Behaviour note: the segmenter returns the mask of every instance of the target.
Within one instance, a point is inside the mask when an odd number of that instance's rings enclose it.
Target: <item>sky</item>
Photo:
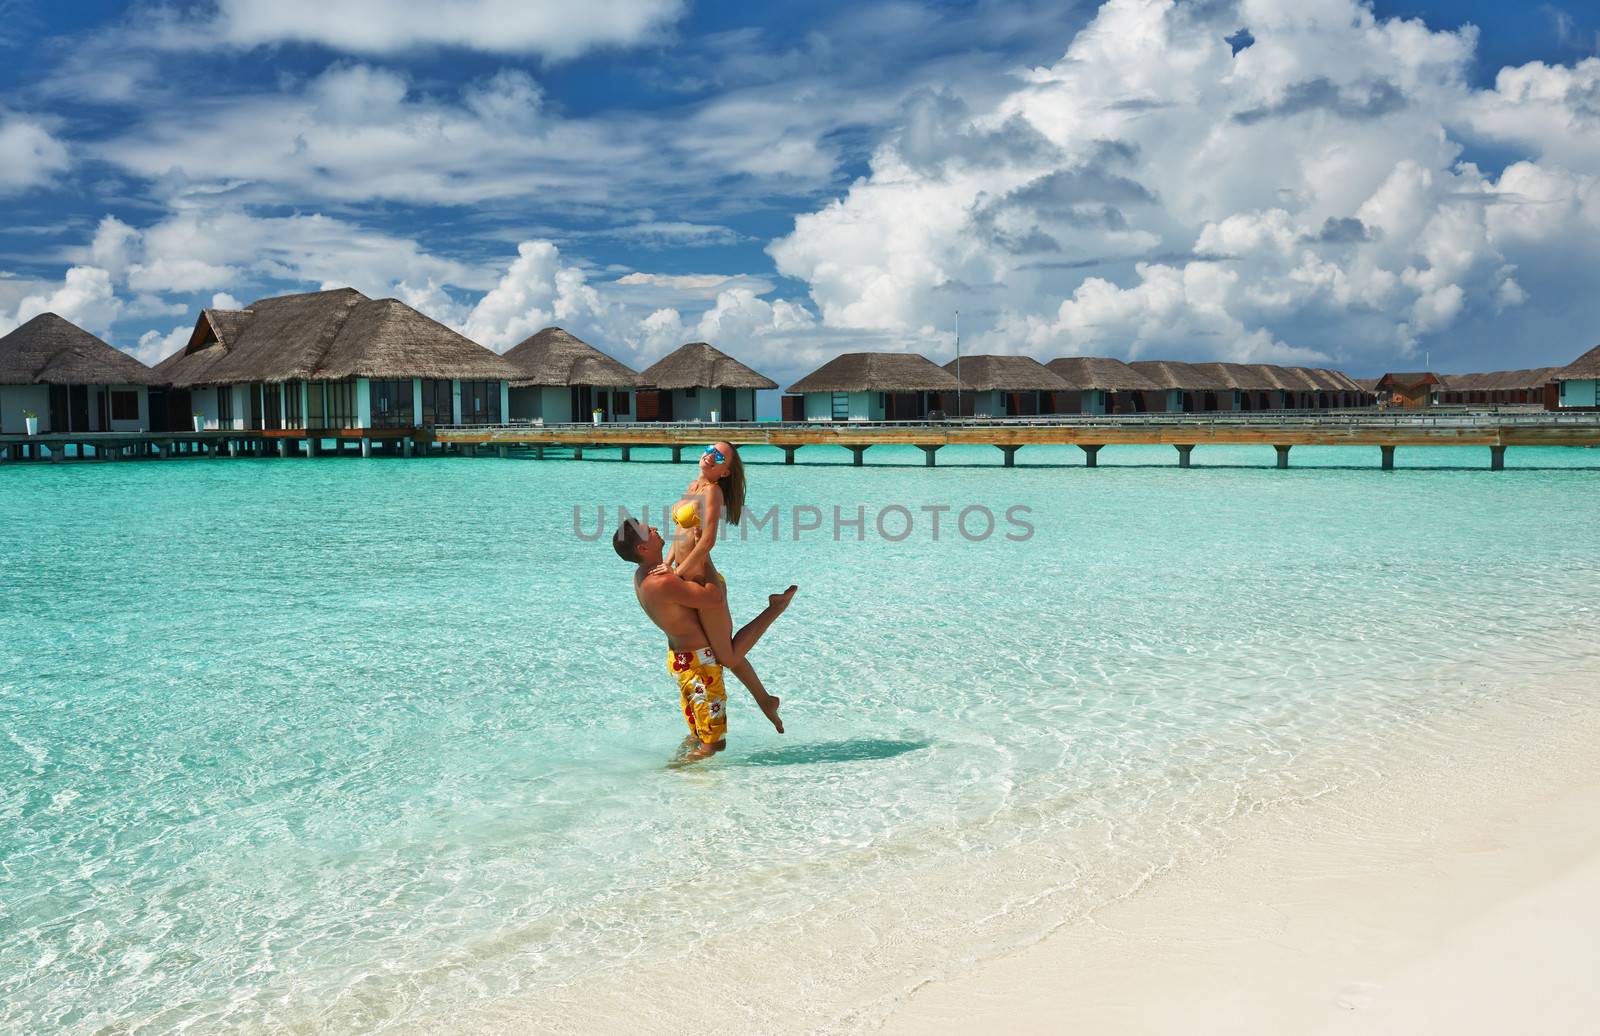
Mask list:
[[[152,364],[184,345],[202,307],[239,308],[260,297],[350,285],[374,297],[396,297],[499,352],[554,323],[640,369],[687,341],[708,341],[786,385],[840,352],[888,349],[920,352],[939,363],[980,352],[1290,363],[1337,367],[1357,377],[1422,366],[1457,372],[1565,364],[1600,340],[1600,7],[1587,3],[1509,4],[1494,0],[1114,0],[762,4],[651,0],[218,0],[194,3],[0,2],[0,333],[51,310]]]

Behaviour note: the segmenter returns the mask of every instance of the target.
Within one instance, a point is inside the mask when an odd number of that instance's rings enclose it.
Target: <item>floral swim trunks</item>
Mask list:
[[[677,680],[684,717],[692,733],[705,745],[712,745],[724,739],[727,727],[725,690],[723,680],[723,669],[708,646],[691,651],[668,651],[669,670]]]

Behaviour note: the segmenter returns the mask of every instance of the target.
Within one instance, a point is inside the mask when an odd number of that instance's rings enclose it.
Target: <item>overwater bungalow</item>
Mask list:
[[[1443,392],[1449,391],[1446,379],[1433,372],[1388,372],[1377,381],[1377,389],[1380,397],[1385,397],[1390,405],[1406,408],[1422,408],[1441,404]]]
[[[1538,368],[1449,375],[1444,377],[1447,385],[1441,394],[1441,402],[1447,405],[1462,405],[1485,404],[1489,405],[1546,404],[1546,394],[1555,384],[1555,375],[1562,369],[1557,367]]]
[[[1278,409],[1280,390],[1276,382],[1256,365],[1220,362],[1207,362],[1193,365],[1197,370],[1215,377],[1228,386],[1232,393],[1232,406],[1220,406],[1226,410],[1253,411]],[[1217,392],[1219,405],[1224,402],[1223,393]]]
[[[1133,361],[1130,366],[1156,384],[1157,389],[1145,393],[1146,409],[1152,412],[1198,412],[1238,409],[1233,388],[1225,379],[1196,365],[1175,361]]]
[[[546,327],[502,354],[519,372],[509,385],[509,415],[512,420],[538,420],[554,423],[591,421],[593,412],[599,409],[602,422],[634,420],[637,410],[634,399],[640,383],[639,373],[559,327]]]
[[[1554,372],[1551,379],[1557,384],[1553,408],[1570,409],[1600,409],[1600,345],[1582,355],[1572,363]],[[1547,408],[1552,405],[1547,399]]]
[[[1111,414],[1145,412],[1145,393],[1159,391],[1159,385],[1121,360],[1103,357],[1064,357],[1051,360],[1044,365],[1065,383],[1067,388],[1058,392],[1053,402],[1053,412],[1064,414]]]
[[[920,354],[897,352],[861,352],[838,355],[788,388],[789,398],[801,400],[798,404],[788,404],[795,420],[919,420],[933,411],[956,411],[958,388],[964,388],[955,376]]]
[[[155,372],[129,355],[52,312],[34,317],[0,339],[0,434],[27,433],[27,413],[35,415],[37,433],[105,431],[128,432],[149,430],[151,413],[149,388],[157,379]]]
[[[160,379],[170,386],[171,410],[196,413],[206,429],[377,433],[397,436],[418,427],[457,423],[498,424],[508,411],[508,387],[518,370],[494,353],[395,299],[374,300],[351,288],[258,299],[243,310],[203,310],[187,345],[155,368]]]
[[[1054,413],[1054,400],[1057,393],[1069,391],[1070,387],[1062,378],[1031,356],[1017,355],[973,355],[944,364],[945,371],[959,378],[963,385],[960,401],[960,416],[989,417],[1031,416]]]
[[[705,342],[685,344],[639,374],[638,419],[642,421],[754,421],[756,416],[756,391],[779,388],[776,383]]]

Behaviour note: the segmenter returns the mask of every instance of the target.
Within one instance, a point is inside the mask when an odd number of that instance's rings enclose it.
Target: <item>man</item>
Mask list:
[[[668,667],[679,686],[681,707],[690,730],[685,757],[692,760],[705,758],[725,748],[727,723],[723,668],[712,653],[697,613],[701,609],[720,604],[723,592],[720,586],[699,584],[682,579],[663,561],[664,541],[656,528],[646,526],[637,519],[628,519],[613,536],[613,548],[620,557],[636,565],[634,584],[638,601],[649,618],[666,634],[669,646]],[[733,636],[733,647],[744,656],[771,624],[786,609],[798,587],[791,585],[784,593],[769,595],[769,606]],[[776,719],[777,698],[773,698],[774,725],[781,734],[784,728]]]

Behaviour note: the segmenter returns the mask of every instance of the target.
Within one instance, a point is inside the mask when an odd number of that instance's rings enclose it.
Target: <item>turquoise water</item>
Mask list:
[[[1580,704],[1600,676],[1600,450],[1511,449],[1506,473],[1488,473],[1486,448],[1400,450],[1398,472],[1378,472],[1376,448],[1296,448],[1290,471],[1274,471],[1271,448],[1200,447],[1184,472],[1169,447],[1108,447],[1092,472],[1075,449],[1027,447],[1008,471],[993,448],[946,448],[928,471],[918,450],[875,447],[858,470],[844,450],[809,448],[788,468],[775,450],[748,450],[751,508],[779,508],[778,526],[718,545],[737,621],[790,581],[802,585],[794,605],[750,656],[784,704],[789,734],[776,736],[730,679],[730,749],[712,762],[681,771],[664,766],[684,732],[659,639],[633,603],[627,569],[593,533],[595,508],[668,503],[692,473],[688,463],[507,459],[200,460],[0,468],[0,1032],[598,1031],[624,1018],[644,1032],[712,1015],[728,1031],[858,1028],[919,980],[1021,940],[1130,890],[1152,872],[1221,844],[1231,817],[1393,773],[1398,754],[1448,746],[1457,716],[1509,697],[1530,712]],[[968,506],[995,514],[995,534],[970,541],[951,525]],[[913,519],[898,543],[877,536],[876,516],[898,505]],[[794,507],[816,507],[823,528],[793,536]],[[867,521],[832,536],[832,508]],[[937,541],[924,507],[946,507]]]

